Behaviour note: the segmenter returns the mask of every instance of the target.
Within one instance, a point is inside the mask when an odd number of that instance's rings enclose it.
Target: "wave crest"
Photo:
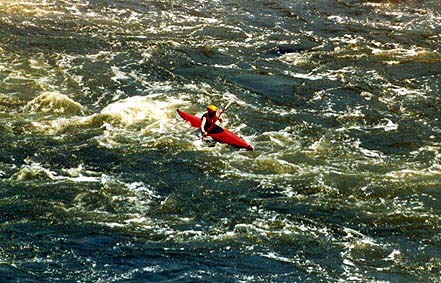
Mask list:
[[[80,115],[84,113],[84,107],[80,103],[76,102],[67,96],[58,92],[45,92],[28,103],[25,107],[25,109],[31,111],[41,113],[53,114],[76,115]]]

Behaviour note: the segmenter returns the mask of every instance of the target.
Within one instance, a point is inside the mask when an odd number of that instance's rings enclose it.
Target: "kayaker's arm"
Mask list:
[[[204,116],[201,121],[200,129],[201,131],[203,136],[206,136],[207,134],[207,132],[205,130],[206,119]]]

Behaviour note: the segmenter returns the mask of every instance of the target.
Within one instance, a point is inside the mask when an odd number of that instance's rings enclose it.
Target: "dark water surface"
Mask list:
[[[19,0],[1,0],[0,11],[0,282],[441,282],[441,93],[441,5],[439,1],[355,1],[347,0],[295,1],[249,1]],[[224,124],[254,146],[256,151],[240,151],[220,143],[211,148],[199,139],[199,134],[177,117],[176,108],[201,115],[207,104],[223,105],[234,102],[224,117]]]

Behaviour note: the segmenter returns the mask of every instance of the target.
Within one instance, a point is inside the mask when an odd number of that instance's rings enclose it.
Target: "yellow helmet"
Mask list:
[[[214,105],[208,105],[207,110],[210,111],[215,112],[219,109]]]

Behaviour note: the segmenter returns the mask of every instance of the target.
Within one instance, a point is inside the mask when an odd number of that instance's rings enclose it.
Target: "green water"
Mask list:
[[[441,281],[441,193],[441,49],[441,5],[436,1],[201,1],[67,0],[59,1],[0,1],[0,282],[434,282]],[[210,147],[200,139],[200,134],[177,116],[176,108],[201,116],[209,103],[222,107],[233,100],[222,124],[254,146],[254,151],[237,150],[221,143]]]

